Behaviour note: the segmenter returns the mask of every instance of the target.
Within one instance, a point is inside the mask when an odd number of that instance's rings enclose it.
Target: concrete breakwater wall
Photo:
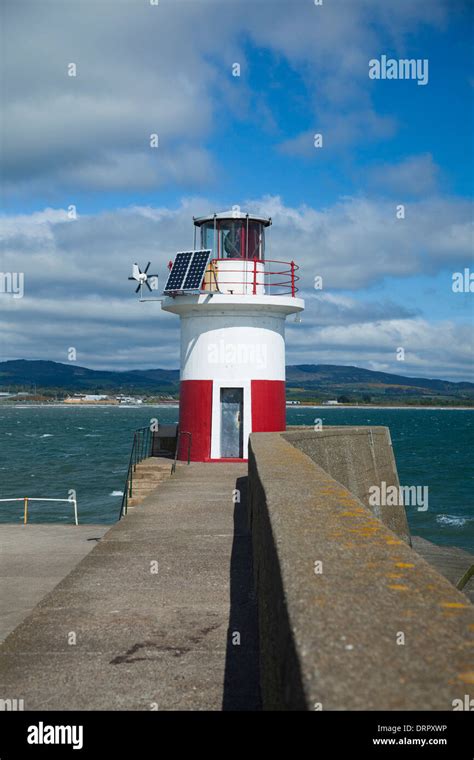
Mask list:
[[[367,464],[367,428],[361,433],[347,429],[341,432],[331,430],[323,447],[318,433],[263,433],[251,435],[249,455],[249,521],[252,534],[255,579],[259,611],[261,691],[264,709],[346,710],[351,709],[398,710],[453,710],[453,700],[465,698],[474,683],[472,639],[474,628],[474,609],[470,601],[408,546],[400,521],[393,531],[364,504],[366,487],[389,474],[398,482],[391,452],[383,451],[389,440],[380,432],[373,466],[365,466],[357,473],[357,461]],[[343,479],[357,491],[357,495],[342,484]],[[325,462],[324,470],[314,459]],[[339,482],[331,475],[338,472]]]
[[[309,429],[292,430],[284,435],[285,439],[306,454],[336,480],[347,488],[369,508],[388,527],[404,540],[410,543],[410,533],[403,504],[396,507],[382,504],[373,508],[369,503],[369,488],[385,483],[387,488],[394,486],[398,489],[400,485],[389,429],[381,426],[347,427],[330,426],[316,432]]]

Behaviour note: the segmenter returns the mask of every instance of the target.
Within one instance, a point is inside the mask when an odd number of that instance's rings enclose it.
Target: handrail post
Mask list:
[[[150,426],[136,429],[133,434],[133,439],[129,462],[126,479],[122,500],[120,514],[120,519],[128,510],[128,500],[133,498],[133,480],[138,464],[145,458],[151,454],[152,437]]]
[[[177,430],[177,436],[175,452],[174,460],[172,466],[171,470],[171,474],[174,474],[176,470],[176,464],[179,452],[179,448],[181,435],[181,431]]]
[[[28,497],[24,497],[24,524],[27,524],[28,516]]]
[[[187,431],[178,431],[177,438],[177,442],[175,451],[175,455],[171,471],[172,475],[176,471],[176,467],[177,461],[179,455],[181,440],[181,435],[187,435],[188,437],[187,465],[190,465],[191,457],[192,438],[192,434]]]
[[[295,262],[291,260],[291,287],[292,297],[295,297]]]
[[[253,263],[253,295],[256,295],[257,291],[257,260],[254,256]]]

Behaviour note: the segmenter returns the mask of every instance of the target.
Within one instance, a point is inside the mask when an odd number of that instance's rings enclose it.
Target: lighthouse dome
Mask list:
[[[199,227],[206,222],[217,220],[228,220],[241,219],[261,222],[266,227],[271,225],[272,221],[270,217],[265,217],[232,209],[227,211],[215,213],[209,215],[198,217],[193,217],[194,224]]]

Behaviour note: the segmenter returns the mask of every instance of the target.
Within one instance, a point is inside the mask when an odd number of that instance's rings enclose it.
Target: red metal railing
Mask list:
[[[295,261],[287,262],[267,259],[263,261],[255,259],[235,259],[235,261],[244,262],[252,265],[246,268],[232,269],[227,266],[221,270],[225,277],[221,284],[227,289],[231,290],[231,286],[239,286],[239,295],[242,291],[242,286],[251,289],[252,294],[257,295],[257,288],[264,288],[265,294],[270,295],[290,295],[294,298],[298,290],[296,284],[300,278],[296,273],[299,268]],[[219,262],[224,261],[228,263],[234,260],[227,258],[215,258],[210,261],[210,265],[215,265],[216,269],[215,273],[217,282],[219,285]],[[210,277],[208,269],[204,283],[204,289],[210,285],[214,286],[214,280]],[[228,273],[234,273],[239,276],[234,280],[227,280]],[[258,267],[259,262],[264,265],[264,269]]]

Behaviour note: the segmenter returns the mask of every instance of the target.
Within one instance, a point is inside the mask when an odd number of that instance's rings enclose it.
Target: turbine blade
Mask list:
[[[151,293],[152,291],[152,289],[149,284],[147,280],[146,279],[145,284],[148,288]]]
[[[144,271],[144,273],[147,273],[149,267],[151,263],[152,262],[148,262],[146,267]]]
[[[141,287],[141,283],[139,283],[135,291],[135,293],[138,293]]]

